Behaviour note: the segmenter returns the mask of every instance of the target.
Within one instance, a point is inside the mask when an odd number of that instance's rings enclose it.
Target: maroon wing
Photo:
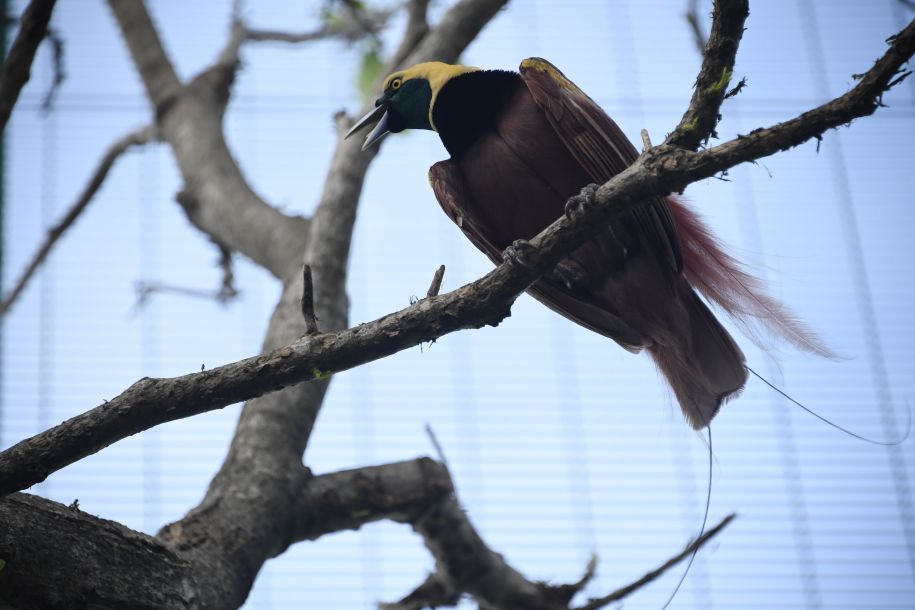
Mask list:
[[[638,157],[637,151],[615,122],[596,103],[549,62],[539,58],[530,58],[522,62],[520,69],[521,76],[535,101],[544,111],[547,118],[566,147],[595,183],[602,184],[631,165]],[[663,255],[675,273],[682,269],[682,257],[675,221],[664,199],[658,198],[637,208],[631,213],[639,228],[640,237],[651,252]]]
[[[674,197],[655,200],[635,211],[641,235],[658,252],[667,252],[677,271],[682,270],[689,282],[707,298],[722,308],[751,338],[760,343],[756,328],[760,326],[805,351],[827,357],[835,357],[829,348],[785,307],[767,294],[759,280],[749,275],[735,259],[728,254],[694,212]],[[530,92],[570,152],[597,183],[605,182],[634,162],[639,154],[616,124],[597,104],[548,61],[538,58],[522,61],[520,72]]]
[[[747,374],[741,350],[693,290],[683,273],[685,265],[676,221],[666,198],[655,198],[636,208],[626,216],[634,223],[643,251],[628,260],[624,271],[609,278],[602,292],[606,301],[618,303],[628,312],[626,319],[648,338],[648,350],[674,391],[689,422],[697,429],[706,426],[726,399],[737,394],[745,383]],[[537,57],[521,62],[521,78],[565,147],[595,183],[604,183],[637,160],[638,153],[616,124],[599,106],[550,63]]]
[[[501,240],[493,231],[466,184],[458,166],[451,159],[435,163],[429,170],[429,182],[439,203],[446,214],[462,231],[471,242],[497,264],[502,262]],[[551,309],[589,329],[614,339],[627,350],[638,351],[645,339],[605,304],[595,302],[585,293],[568,289],[560,280],[545,278],[538,281],[528,289],[528,293]]]

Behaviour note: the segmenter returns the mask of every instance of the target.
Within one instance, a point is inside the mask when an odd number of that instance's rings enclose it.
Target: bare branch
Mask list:
[[[303,268],[303,286],[301,302],[301,309],[306,328],[305,335],[314,335],[318,333],[318,328],[314,310],[314,296],[313,281],[311,267],[306,264]]]
[[[32,0],[23,13],[17,35],[10,48],[0,76],[0,135],[3,132],[23,86],[28,82],[32,65],[37,48],[46,35],[49,23],[56,0]]]
[[[335,19],[312,31],[295,33],[287,31],[252,28],[245,26],[243,38],[247,41],[256,42],[277,42],[291,44],[300,44],[318,40],[335,38],[350,42],[358,41],[368,35],[377,35],[387,24],[395,11],[390,9],[371,10],[366,11],[348,10],[345,18]]]
[[[673,557],[660,567],[646,574],[642,578],[606,596],[593,600],[576,610],[597,610],[622,599],[661,576],[670,568],[689,556],[725,528],[737,515],[731,513],[715,526],[685,547],[680,553]]]
[[[417,46],[429,31],[427,15],[429,0],[410,0],[408,6],[408,20],[405,32],[398,48],[388,61],[384,71],[385,75],[395,70]]]
[[[427,293],[426,297],[430,298],[438,295],[440,291],[445,271],[445,265],[441,265],[436,271]]]
[[[220,252],[220,258],[219,262],[223,275],[221,286],[217,295],[217,300],[223,303],[225,303],[235,298],[239,293],[235,287],[234,278],[232,251],[224,245],[220,244],[214,240]]]
[[[435,608],[456,606],[460,600],[462,592],[456,589],[449,579],[440,572],[436,571],[430,574],[423,582],[407,595],[398,601],[378,604],[379,610],[422,610],[426,608]]]
[[[197,589],[187,559],[152,537],[114,522],[99,518],[79,510],[77,502],[69,506],[27,494],[14,494],[0,500],[0,555],[5,561],[0,577],[0,606],[20,608],[86,608],[90,607],[151,609],[158,608],[184,608],[192,606]]]
[[[186,86],[180,82],[167,56],[142,0],[108,0],[153,105],[164,139],[171,147],[185,183],[184,195],[179,201],[193,224],[221,244],[248,257],[283,280],[300,270],[304,239],[309,224],[306,219],[283,214],[259,197],[244,178],[227,146],[222,129],[223,110],[228,99],[228,88],[234,79],[234,63],[219,63],[205,70]]]
[[[60,89],[66,78],[66,73],[64,59],[64,41],[59,32],[52,28],[48,28],[46,36],[52,47],[52,53],[53,71],[54,77],[41,105],[42,112],[47,114],[52,110],[54,98]]]
[[[203,608],[202,600],[218,597],[218,592],[204,590],[211,585],[206,573],[219,565],[166,543],[163,538],[180,538],[180,524],[171,525],[158,539],[78,510],[77,501],[69,506],[27,494],[14,494],[0,500],[0,557],[6,561],[0,574],[0,600],[24,608],[103,606],[107,608]],[[294,518],[291,532],[295,540],[312,540],[336,531],[356,528],[379,519],[413,520],[422,511],[422,507],[448,497],[454,489],[446,469],[426,457],[415,460],[329,473],[314,477],[300,476],[292,489]],[[53,566],[54,578],[48,578],[48,566]]]
[[[146,126],[123,137],[109,147],[80,196],[63,217],[48,230],[46,237],[13,287],[0,303],[0,317],[5,316],[14,304],[38,269],[47,258],[53,248],[67,230],[72,226],[89,204],[103,183],[117,159],[132,147],[144,145],[158,138],[158,129],[154,126]]]
[[[406,522],[417,519],[429,505],[451,497],[454,492],[453,483],[446,467],[428,458],[341,471],[310,479],[296,500],[293,541],[313,540],[330,533],[346,530],[358,529],[368,523],[384,519]]]
[[[444,16],[432,32],[421,39],[413,52],[408,55],[401,65],[410,65],[426,61],[435,60],[451,63],[455,62],[467,46],[490,21],[507,2],[507,0],[463,0],[452,7]]]
[[[0,453],[0,494],[22,489],[43,480],[49,474],[116,441],[157,424],[215,409],[299,382],[323,378],[461,329],[495,325],[507,316],[516,296],[602,226],[602,222],[620,215],[650,197],[664,195],[737,164],[796,145],[855,118],[875,112],[883,92],[915,50],[915,21],[893,38],[890,48],[848,93],[794,119],[697,153],[665,145],[655,147],[596,191],[595,205],[571,219],[562,217],[532,240],[525,267],[504,263],[479,280],[433,299],[424,299],[407,308],[356,328],[305,338],[261,356],[250,358],[207,371],[170,379],[141,379],[114,400],[20,443]]]
[[[702,20],[699,15],[699,4],[701,0],[689,0],[687,10],[684,15],[692,33],[697,50],[701,57],[704,55],[704,51],[707,43],[707,39],[702,26]]]
[[[652,146],[650,136],[647,129],[641,129],[640,133],[643,145],[643,152],[647,152]]]
[[[748,0],[714,0],[712,31],[704,49],[702,65],[694,87],[694,91],[688,108],[677,127],[666,140],[667,144],[693,150],[712,137],[717,137],[715,130],[719,117],[719,110],[732,76],[738,46],[742,37],[744,23],[749,11]]]
[[[157,123],[166,114],[183,90],[183,86],[172,65],[156,32],[148,13],[140,0],[110,0],[109,4],[121,26],[123,36],[133,57],[138,72],[144,83],[148,96],[156,111]]]

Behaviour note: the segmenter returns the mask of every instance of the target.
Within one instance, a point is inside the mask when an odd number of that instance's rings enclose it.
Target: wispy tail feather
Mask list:
[[[684,273],[689,282],[704,296],[724,310],[754,342],[760,343],[758,325],[803,351],[829,358],[837,358],[836,354],[809,328],[784,306],[765,292],[761,281],[744,270],[742,264],[724,250],[697,215],[683,202],[674,197],[668,197],[668,203],[676,222],[683,252]]]

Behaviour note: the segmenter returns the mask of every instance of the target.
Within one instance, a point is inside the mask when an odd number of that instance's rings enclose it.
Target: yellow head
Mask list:
[[[434,105],[439,93],[446,83],[458,75],[479,70],[479,68],[435,62],[424,62],[394,73],[388,76],[384,83],[382,96],[375,102],[376,108],[362,119],[349,131],[348,136],[369,124],[377,121],[377,125],[367,137],[363,150],[377,141],[388,133],[401,131],[405,129],[426,129],[435,130],[432,115]]]

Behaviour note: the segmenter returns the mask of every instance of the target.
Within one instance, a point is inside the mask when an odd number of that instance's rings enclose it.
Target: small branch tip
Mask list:
[[[440,291],[445,271],[445,265],[441,265],[435,272],[426,296],[428,298],[434,297],[438,295]]]
[[[303,288],[301,300],[301,312],[306,325],[305,336],[315,335],[319,333],[314,308],[314,294],[312,272],[310,265],[303,265]]]

